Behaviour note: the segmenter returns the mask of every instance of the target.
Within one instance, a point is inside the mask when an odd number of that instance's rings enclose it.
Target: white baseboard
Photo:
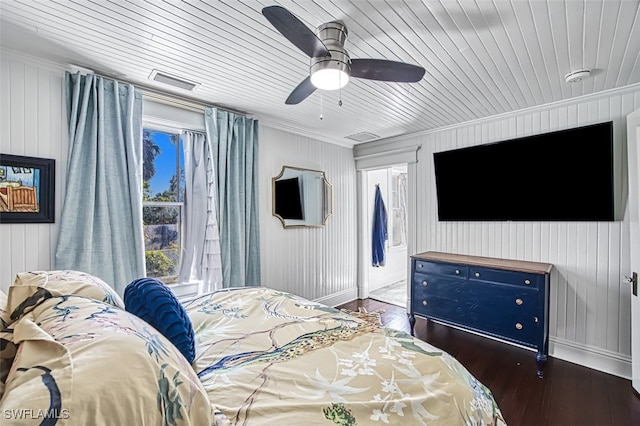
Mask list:
[[[627,379],[631,379],[631,357],[607,350],[562,339],[550,337],[549,342],[549,355],[554,357],[560,359],[610,374]]]
[[[358,292],[356,287],[319,298],[312,301],[320,303],[333,307],[338,306],[343,304],[354,300],[358,298]]]

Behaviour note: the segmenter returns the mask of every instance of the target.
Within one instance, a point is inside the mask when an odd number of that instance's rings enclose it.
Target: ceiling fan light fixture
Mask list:
[[[349,82],[349,78],[351,73],[350,60],[349,56],[345,49],[341,46],[329,43],[328,49],[331,56],[310,58],[310,76],[311,82],[317,89],[326,90],[336,90],[342,88]]]
[[[345,71],[341,69],[323,68],[325,69],[318,69],[311,74],[311,83],[317,88],[323,90],[336,90],[345,86],[349,80],[349,74]]]

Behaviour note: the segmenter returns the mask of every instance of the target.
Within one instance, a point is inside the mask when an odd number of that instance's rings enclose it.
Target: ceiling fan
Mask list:
[[[348,33],[346,26],[340,21],[333,21],[318,26],[314,32],[290,12],[281,6],[269,6],[262,9],[262,13],[267,19],[282,35],[303,52],[310,57],[310,75],[305,79],[294,89],[286,100],[285,104],[298,104],[312,94],[316,89],[327,90],[335,90],[344,87],[348,82],[350,77],[389,82],[419,82],[425,74],[425,68],[411,64],[381,59],[351,59],[344,46]]]

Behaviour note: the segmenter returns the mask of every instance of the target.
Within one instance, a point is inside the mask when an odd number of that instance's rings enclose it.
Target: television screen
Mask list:
[[[613,152],[613,128],[612,121],[598,124],[443,152],[433,153],[437,195],[439,221],[614,221]]]
[[[275,212],[284,219],[295,219],[304,220],[302,205],[301,193],[299,183],[299,179],[297,178],[283,179],[275,181]]]

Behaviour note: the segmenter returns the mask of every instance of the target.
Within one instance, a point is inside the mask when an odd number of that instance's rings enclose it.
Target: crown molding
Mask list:
[[[317,134],[301,128],[284,123],[272,117],[257,116],[256,117],[261,125],[270,128],[305,137],[319,141],[341,146],[347,148],[352,149],[354,145],[341,139],[329,137],[325,135]]]

